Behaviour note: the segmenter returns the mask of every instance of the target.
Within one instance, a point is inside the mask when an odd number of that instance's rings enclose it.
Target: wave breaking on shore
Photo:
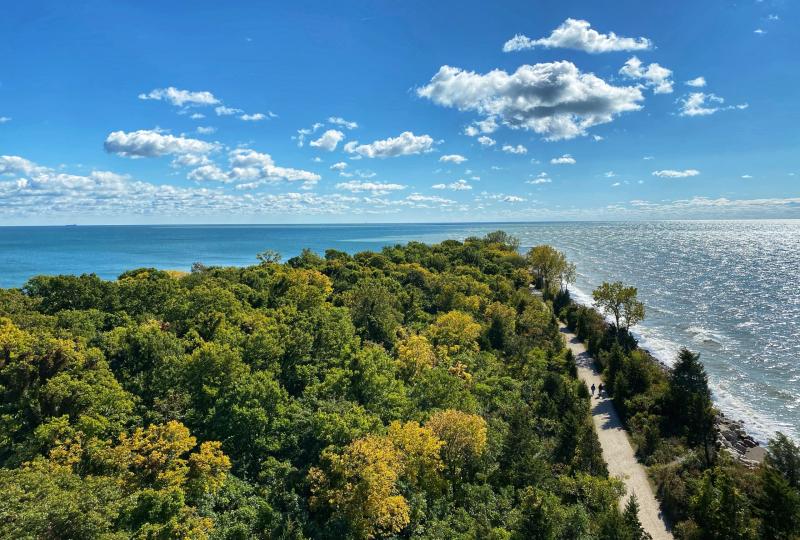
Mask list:
[[[748,404],[727,391],[728,382],[709,377],[709,384],[714,402],[727,419],[736,420],[756,441],[763,445],[779,430],[790,435],[791,426],[785,425],[766,415],[755,410]],[[646,321],[630,331],[637,341],[640,348],[646,351],[665,367],[671,367],[681,347],[691,348],[690,344],[685,344],[657,335],[657,330],[647,326]],[[688,325],[683,331],[693,337],[702,341],[709,339],[719,346],[723,346],[724,338],[709,330]],[[572,298],[576,303],[589,307],[594,305],[592,295],[571,284],[569,290]],[[614,320],[607,318],[610,323]]]

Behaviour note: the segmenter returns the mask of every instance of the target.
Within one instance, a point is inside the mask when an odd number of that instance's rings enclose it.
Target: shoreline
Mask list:
[[[718,379],[709,373],[709,385],[712,391],[712,399],[717,410],[724,413],[728,421],[734,421],[745,428],[750,436],[762,446],[766,446],[777,432],[782,432],[800,444],[800,434],[793,434],[795,428],[776,418],[767,410],[760,409],[747,399],[746,395],[736,394],[731,391],[730,382],[724,378]],[[630,334],[637,340],[637,347],[648,354],[660,366],[669,370],[680,347],[685,346],[693,351],[691,336],[685,339],[680,336],[681,327],[672,328],[664,325],[658,326],[649,325],[647,320],[641,324],[639,329],[631,329]],[[569,288],[572,302],[580,306],[594,308],[591,295],[573,283]],[[609,318],[603,317],[607,322],[611,322]],[[700,350],[706,354],[713,354],[709,352]],[[653,332],[657,335],[645,335]],[[586,284],[588,289],[592,284]]]
[[[718,403],[713,403],[716,411],[715,421],[716,437],[716,444],[718,451],[725,451],[732,457],[749,468],[753,468],[763,462],[767,454],[763,444],[767,441],[760,441],[748,433],[746,427],[746,422],[730,418],[719,408]],[[648,358],[666,374],[670,373],[672,368],[663,360],[659,358],[649,349],[639,345],[642,334],[630,332],[636,341],[636,348],[645,353]],[[570,302],[576,305],[587,307],[597,312],[593,305],[579,301],[570,294]],[[586,296],[583,292],[579,290],[579,295]],[[609,323],[608,318],[603,316],[604,320]],[[557,320],[561,320],[556,313]],[[540,289],[535,289],[540,294]]]

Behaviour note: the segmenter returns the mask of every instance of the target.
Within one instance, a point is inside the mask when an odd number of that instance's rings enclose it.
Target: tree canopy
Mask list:
[[[529,293],[529,284],[538,278],[553,290],[574,280],[574,267],[558,251],[540,245],[524,258],[517,239],[498,231],[484,237],[428,245],[416,242],[353,254],[328,249],[323,257],[307,250],[283,263],[268,249],[252,267],[219,267],[197,264],[187,273],[135,268],[110,281],[91,275],[34,277],[20,290],[0,290],[0,538],[163,539],[522,538],[642,538],[633,502],[622,512],[622,482],[608,476],[590,418],[590,394],[576,376],[575,359],[567,352],[550,301]],[[569,304],[567,311],[602,362],[614,363],[614,395],[642,448],[672,467],[688,467],[698,460],[673,460],[662,434],[694,448],[685,426],[706,421],[710,402],[699,360],[688,358],[671,383],[643,354],[606,338],[601,315]],[[735,517],[735,527],[771,538],[796,537],[797,447],[780,438],[771,447],[769,465],[752,483],[717,460],[705,471],[666,475],[674,489],[665,491],[665,500],[676,500],[684,530],[712,539]],[[673,427],[667,409],[671,399],[691,404]],[[634,303],[620,303],[625,329],[638,320]]]
[[[621,281],[611,283],[605,282],[593,291],[594,303],[603,313],[614,317],[616,329],[627,331],[645,318],[645,308],[643,303],[638,300],[636,287],[625,286]]]

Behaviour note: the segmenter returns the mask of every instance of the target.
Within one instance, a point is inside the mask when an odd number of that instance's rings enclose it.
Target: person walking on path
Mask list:
[[[612,401],[603,398],[592,402],[592,419],[602,450],[603,458],[608,467],[609,476],[621,479],[626,488],[627,496],[620,499],[621,507],[630,495],[635,494],[639,505],[639,517],[643,527],[653,540],[673,540],[673,536],[668,528],[661,514],[660,507],[648,478],[646,470],[637,460],[633,449]],[[583,343],[560,322],[560,330],[575,358],[579,377],[589,388],[598,387],[598,398],[603,389],[602,380],[593,360]]]
[[[591,387],[591,395],[594,396],[595,388],[596,388],[594,384],[592,384]],[[602,389],[602,384],[601,387]]]

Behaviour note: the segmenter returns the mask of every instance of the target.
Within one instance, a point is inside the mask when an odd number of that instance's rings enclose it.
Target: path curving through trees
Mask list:
[[[619,478],[624,482],[628,495],[621,500],[621,507],[627,502],[627,496],[635,492],[639,505],[639,517],[643,527],[655,540],[670,540],[674,537],[669,531],[661,514],[659,503],[649,482],[646,470],[638,461],[634,451],[611,399],[606,395],[598,396],[596,391],[592,399],[592,418],[602,449],[603,456],[608,468],[610,476]],[[580,379],[590,388],[594,384],[596,388],[603,382],[595,366],[594,362],[582,342],[560,322],[560,330],[575,357]]]

